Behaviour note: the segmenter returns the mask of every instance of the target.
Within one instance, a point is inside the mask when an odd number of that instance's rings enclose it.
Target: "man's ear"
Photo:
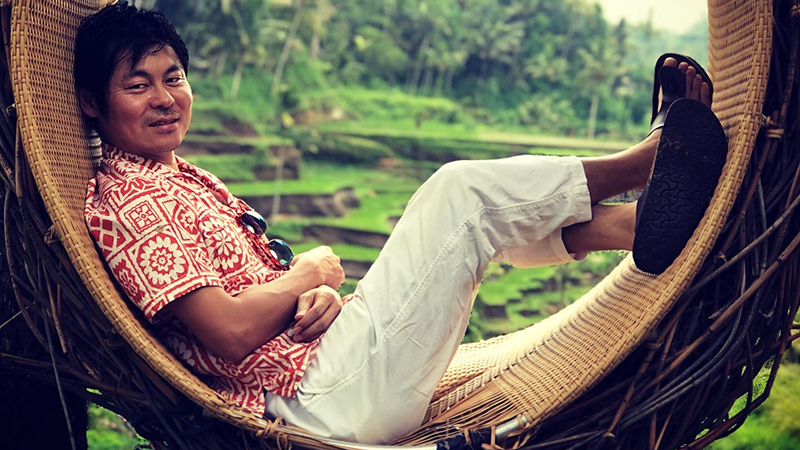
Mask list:
[[[99,108],[95,97],[87,90],[82,87],[79,91],[78,96],[79,103],[83,113],[92,118],[96,118],[100,115]]]

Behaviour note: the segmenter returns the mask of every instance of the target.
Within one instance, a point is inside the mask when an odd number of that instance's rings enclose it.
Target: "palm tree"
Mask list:
[[[578,75],[579,86],[583,86],[591,97],[587,129],[587,137],[592,140],[595,135],[597,118],[602,92],[609,91],[616,81],[625,74],[626,70],[620,63],[620,56],[608,40],[604,39],[588,43],[588,48],[578,48],[577,54],[581,63],[581,68]]]
[[[272,95],[276,93],[280,84],[285,67],[289,57],[294,39],[300,22],[303,2],[303,0],[296,0],[294,17],[284,43],[273,78],[271,88]]]

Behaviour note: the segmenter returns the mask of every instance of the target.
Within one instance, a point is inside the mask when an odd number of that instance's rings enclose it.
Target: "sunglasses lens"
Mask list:
[[[265,235],[267,228],[267,224],[264,218],[255,211],[251,210],[244,213],[240,218],[242,223],[249,231],[258,236]],[[287,243],[280,239],[273,239],[268,242],[268,247],[272,254],[282,265],[287,266],[290,264],[293,258],[293,252]]]
[[[293,258],[293,253],[291,249],[288,244],[284,241],[280,239],[271,239],[268,244],[269,248],[273,253],[276,259],[283,265],[288,266],[291,262]]]
[[[264,218],[259,214],[255,211],[250,210],[244,213],[241,217],[241,221],[249,231],[257,235],[262,235],[266,232],[267,228],[267,224]]]

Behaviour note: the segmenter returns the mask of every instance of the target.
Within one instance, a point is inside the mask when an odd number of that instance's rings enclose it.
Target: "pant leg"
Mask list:
[[[583,253],[575,254],[567,252],[562,239],[562,229],[558,229],[541,240],[532,242],[524,245],[510,248],[503,250],[491,260],[494,262],[500,262],[505,261],[517,268],[526,268],[539,267],[560,264],[581,260],[585,258],[588,253]]]
[[[582,165],[576,158],[522,156],[495,161],[465,161],[446,164],[416,192],[375,263],[356,289],[355,297],[344,309],[323,338],[318,351],[299,386],[297,397],[289,399],[267,394],[267,412],[315,434],[366,443],[388,442],[405,434],[420,424],[429,400],[462,339],[481,277],[490,260],[511,256],[526,265],[538,262],[565,262],[571,260],[560,239],[560,228],[591,219],[591,204]],[[526,248],[542,253],[528,258]]]

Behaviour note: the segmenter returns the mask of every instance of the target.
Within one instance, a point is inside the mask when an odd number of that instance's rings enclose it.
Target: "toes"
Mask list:
[[[705,105],[710,108],[711,106],[711,89],[709,84],[703,81],[700,90],[700,101]]]
[[[697,69],[685,61],[679,63],[674,57],[667,57],[663,62],[664,67],[675,67],[684,74],[686,90],[685,95],[688,98],[700,101],[707,106],[711,108],[711,89],[709,84],[703,80]],[[658,94],[661,98],[662,93]]]
[[[685,83],[686,91],[685,96],[690,98],[692,91],[694,80],[696,74],[696,70],[693,66],[688,66],[685,73]]]
[[[692,84],[692,90],[688,98],[696,100],[700,99],[701,90],[701,86],[703,83],[701,75],[697,74],[694,77]]]

